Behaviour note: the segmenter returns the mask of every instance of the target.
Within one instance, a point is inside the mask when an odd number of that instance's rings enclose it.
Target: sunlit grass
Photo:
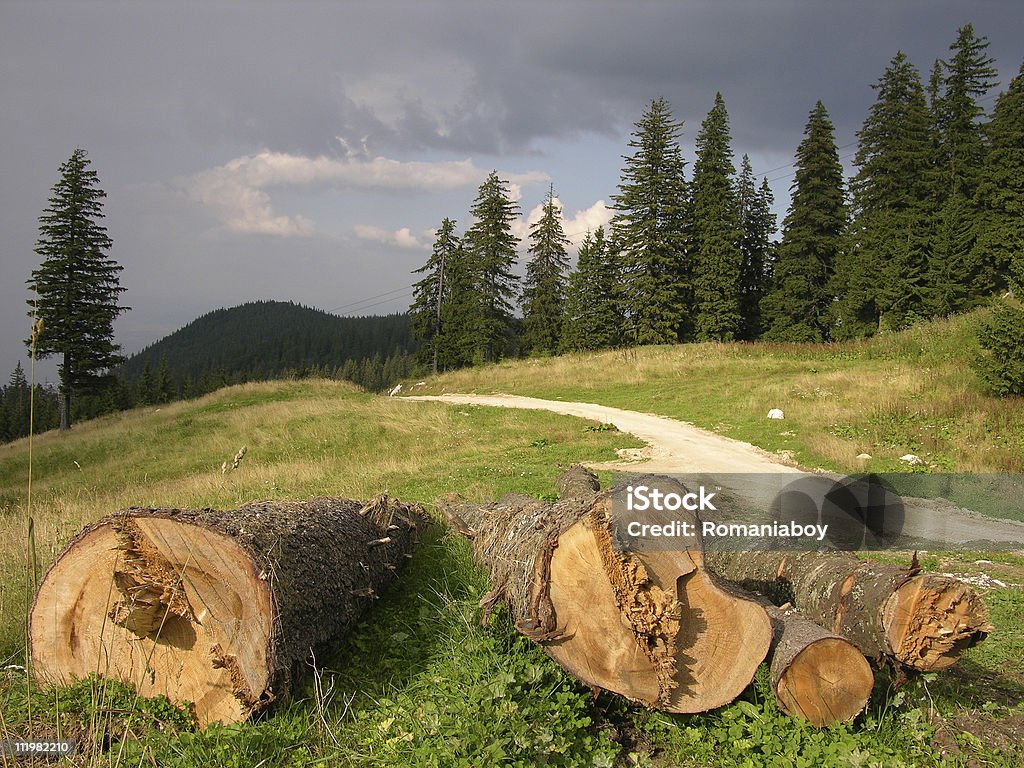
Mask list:
[[[979,472],[1024,472],[1024,405],[1020,398],[993,398],[983,392],[969,366],[977,346],[972,331],[981,313],[970,315],[927,323],[903,332],[861,341],[825,345],[720,343],[649,347],[502,363],[444,374],[412,389],[414,393],[433,394],[445,392],[510,393],[554,399],[580,400],[671,416],[774,451],[792,451],[795,459],[806,466],[845,471],[901,471],[900,455],[916,453],[936,471]],[[787,418],[780,422],[765,419],[769,408],[782,408]],[[865,452],[871,460],[855,458]]]

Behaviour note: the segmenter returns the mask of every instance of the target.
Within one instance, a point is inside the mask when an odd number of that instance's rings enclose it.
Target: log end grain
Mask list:
[[[950,577],[930,574],[913,577],[900,586],[885,603],[882,612],[882,621],[894,657],[905,666],[922,671],[936,671],[948,668],[957,662],[965,650],[983,640],[992,629],[988,619],[987,607],[979,594],[970,586]]]

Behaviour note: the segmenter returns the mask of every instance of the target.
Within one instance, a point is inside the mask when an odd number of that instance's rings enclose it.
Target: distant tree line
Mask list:
[[[417,365],[409,318],[406,314],[346,318],[288,302],[262,301],[210,312],[135,355],[106,375],[92,377],[88,387],[79,387],[68,414],[71,420],[78,421],[140,406],[151,406],[197,397],[226,386],[251,381],[316,377],[345,380],[377,393],[416,373]],[[6,386],[0,387],[0,442],[23,437],[29,432],[29,386],[24,369],[19,362]],[[59,394],[57,386],[36,384],[34,396],[34,428],[37,433],[60,426]]]
[[[572,270],[554,187],[549,188],[539,220],[530,228],[525,277],[513,273],[519,245],[511,224],[521,212],[495,171],[482,184],[470,211],[471,224],[461,237],[452,218],[442,220],[429,260],[419,269],[410,313],[422,363],[438,371],[523,354],[551,354],[608,347],[698,341],[756,340],[814,342],[857,338],[909,326],[919,320],[969,310],[1024,281],[1024,67],[988,116],[979,101],[996,85],[994,62],[986,53],[988,42],[967,25],[959,29],[949,59],[936,61],[926,85],[904,53],[897,53],[875,85],[876,100],[859,132],[854,176],[846,182],[828,112],[820,101],[813,106],[796,154],[791,201],[778,236],[767,179],[756,181],[747,155],[735,169],[727,109],[720,93],[695,136],[696,158],[689,179],[679,143],[681,128],[664,99],[654,99],[632,132],[609,227],[587,232]]]

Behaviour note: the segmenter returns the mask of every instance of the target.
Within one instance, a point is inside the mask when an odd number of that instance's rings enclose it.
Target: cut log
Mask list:
[[[870,666],[864,655],[849,640],[829,632],[804,617],[792,607],[782,608],[766,605],[773,629],[773,640],[769,655],[772,689],[780,709],[791,716],[800,717],[819,727],[851,721],[866,707],[875,679]]]
[[[705,553],[709,564],[718,574],[748,590],[763,594],[777,604],[791,602],[809,619],[855,643],[866,656],[879,662],[889,658],[908,668],[923,671],[941,670],[955,664],[965,649],[981,641],[991,629],[985,604],[973,588],[955,579],[888,564],[868,563],[844,552],[796,552],[760,551]]]
[[[472,538],[476,560],[489,570],[493,589],[482,601],[485,617],[499,600],[507,604],[518,630],[545,648],[545,652],[571,674],[592,687],[610,690],[647,706],[673,712],[701,712],[729,703],[750,683],[769,646],[773,632],[766,612],[757,602],[722,584],[704,567],[700,549],[633,553],[616,547],[612,521],[612,491],[596,494],[596,477],[585,478],[576,468],[558,482],[565,496],[554,504],[512,494],[483,507],[449,502],[438,505],[454,530]],[[673,482],[659,477],[659,484]]]
[[[41,683],[67,683],[94,673],[133,684],[142,696],[165,695],[176,703],[191,702],[200,723],[241,721],[273,702],[287,699],[296,680],[309,665],[311,654],[322,661],[393,578],[412,546],[421,510],[381,496],[366,504],[346,499],[319,499],[306,502],[256,502],[231,511],[134,508],[100,520],[80,533],[50,567],[38,591],[30,617],[33,672]]]

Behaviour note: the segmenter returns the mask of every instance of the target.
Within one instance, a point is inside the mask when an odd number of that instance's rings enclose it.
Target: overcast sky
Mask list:
[[[39,261],[33,251],[40,216],[62,164],[77,146],[86,149],[103,187],[113,257],[122,265],[123,302],[133,308],[115,326],[125,353],[137,351],[206,311],[255,299],[291,300],[344,314],[403,311],[409,304],[411,271],[427,260],[433,229],[448,215],[464,230],[477,187],[492,168],[510,182],[523,210],[522,233],[552,182],[573,241],[608,218],[630,132],[652,97],[665,96],[684,125],[682,140],[690,160],[696,131],[720,90],[729,111],[737,163],[744,152],[775,189],[780,217],[788,202],[792,158],[811,108],[820,98],[830,112],[847,168],[877,80],[894,53],[904,49],[926,77],[935,58],[946,57],[958,27],[968,22],[989,39],[1004,87],[1024,59],[1024,5],[1018,0],[840,2],[781,0],[737,2],[281,2],[220,3],[54,2],[0,0],[0,378],[15,367],[29,329],[25,282]]]

